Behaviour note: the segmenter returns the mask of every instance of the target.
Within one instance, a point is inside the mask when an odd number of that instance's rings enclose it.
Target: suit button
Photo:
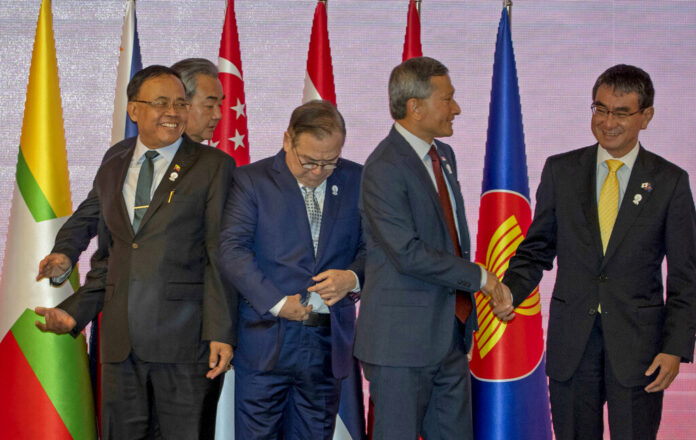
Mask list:
[[[134,249],[138,249],[138,244],[136,243],[132,243],[132,248]]]
[[[591,308],[588,310],[588,314],[591,316],[595,315],[597,311],[597,309],[595,308]]]
[[[606,274],[602,274],[599,276],[599,280],[603,282],[603,281],[607,281],[608,280],[608,276]]]

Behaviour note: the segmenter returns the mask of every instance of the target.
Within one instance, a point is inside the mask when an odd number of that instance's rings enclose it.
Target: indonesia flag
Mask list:
[[[89,376],[85,338],[43,333],[33,323],[43,319],[30,310],[37,306],[53,307],[70,295],[79,284],[79,276],[76,270],[70,275],[70,281],[58,287],[50,285],[48,280],[35,282],[37,264],[51,249],[57,232],[72,211],[66,148],[50,0],[43,0],[40,9],[30,69],[12,201],[0,290],[0,363],[2,370],[0,377],[0,436],[4,439],[53,439],[57,440],[92,439],[97,438],[92,392]]]
[[[471,363],[475,439],[480,440],[500,440],[513,438],[519,440],[542,440],[551,438],[548,395],[544,364],[543,334],[539,292],[538,287],[515,311],[516,317],[507,323],[498,320],[492,312],[488,299],[478,292],[476,298],[479,329],[476,335]],[[516,69],[507,10],[503,9],[498,31],[493,74],[488,133],[478,228],[476,261],[502,279],[510,259],[523,239],[531,222],[531,211],[521,108]]]
[[[239,39],[233,0],[228,0],[220,45],[218,65],[219,77],[225,97],[222,103],[222,118],[214,132],[211,145],[228,153],[235,159],[237,166],[247,165],[250,161],[244,84]]]
[[[405,61],[411,58],[423,56],[421,45],[420,30],[420,0],[410,0],[408,9],[407,22],[402,60]]]
[[[127,86],[130,80],[138,71],[142,70],[142,66],[135,8],[135,0],[127,0],[126,4],[122,30],[120,50],[116,83],[111,141],[112,145],[126,138],[136,136],[138,132],[137,125],[131,121],[127,113]]]
[[[320,1],[316,4],[309,46],[306,74],[302,102],[306,102],[317,99],[321,99],[329,101],[336,105],[336,98],[327,21],[326,1]],[[362,375],[358,361],[354,358],[354,363],[351,374],[342,381],[341,395],[333,440],[360,440],[365,438],[365,424],[362,385]]]

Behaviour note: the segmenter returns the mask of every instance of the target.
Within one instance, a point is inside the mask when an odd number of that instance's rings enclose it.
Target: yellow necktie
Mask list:
[[[613,229],[618,212],[619,204],[619,182],[617,176],[617,171],[625,164],[618,160],[611,159],[606,161],[609,171],[601,189],[598,206],[598,213],[601,236],[604,254],[606,252],[607,246]]]

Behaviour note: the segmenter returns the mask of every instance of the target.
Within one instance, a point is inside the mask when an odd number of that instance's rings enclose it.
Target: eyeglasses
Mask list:
[[[338,158],[335,159],[335,162],[322,164],[314,162],[302,162],[302,161],[296,151],[296,148],[293,147],[292,150],[294,151],[298,161],[303,168],[307,170],[314,170],[318,168],[328,171],[336,169],[338,165]]]
[[[645,109],[640,109],[634,112],[630,113],[623,111],[609,111],[606,107],[593,104],[591,108],[593,115],[602,118],[607,118],[611,113],[617,120],[624,120],[631,116],[642,112]]]
[[[134,100],[130,101],[133,102],[142,103],[150,105],[154,109],[160,111],[166,111],[170,108],[173,108],[175,112],[181,112],[187,110],[191,104],[185,101],[179,101],[171,102],[168,100],[161,100],[159,99],[154,101]]]

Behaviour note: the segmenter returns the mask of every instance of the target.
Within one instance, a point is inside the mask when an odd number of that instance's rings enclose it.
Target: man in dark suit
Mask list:
[[[557,256],[557,276],[549,311],[547,363],[554,431],[557,439],[601,439],[603,435],[603,405],[608,401],[609,425],[612,439],[655,439],[661,416],[663,392],[678,374],[680,362],[692,362],[696,327],[696,217],[687,172],[643,148],[638,141],[639,132],[647,127],[653,116],[654,89],[648,73],[633,66],[617,65],[604,72],[597,80],[593,89],[592,130],[599,144],[551,157],[546,162],[537,193],[535,216],[525,239],[510,262],[503,281],[512,289],[515,305],[519,305],[541,280],[543,270],[549,270]],[[666,302],[662,279],[662,262],[667,256]]]
[[[197,439],[213,438],[216,406],[221,384],[219,376],[229,367],[235,342],[236,297],[223,288],[218,268],[218,243],[221,217],[234,163],[228,155],[193,142],[183,134],[189,105],[178,73],[164,66],[151,66],[134,75],[128,86],[128,113],[139,129],[139,137],[127,139],[111,148],[94,179],[94,192],[99,202],[98,247],[84,286],[54,309],[37,308],[37,313],[46,316],[46,324],[36,323],[41,330],[75,335],[101,311],[102,413],[103,437],[109,439],[142,438],[157,430],[165,438]],[[155,413],[159,426],[152,426],[150,416]]]
[[[312,101],[294,109],[283,142],[283,149],[276,155],[238,169],[234,173],[234,183],[224,213],[221,243],[221,269],[224,279],[237,289],[242,298],[239,304],[238,348],[235,354],[235,432],[238,439],[332,439],[340,395],[340,380],[351,372],[357,294],[363,274],[364,250],[357,204],[361,166],[340,157],[345,138],[344,120],[334,105],[327,101]]]
[[[220,109],[224,96],[221,84],[218,78],[218,68],[207,59],[197,58],[186,58],[172,65],[172,69],[179,73],[186,90],[186,96],[190,103],[189,113],[185,128],[186,135],[195,142],[202,142],[211,139],[215,128],[222,117]],[[53,250],[40,262],[37,281],[47,277],[55,284],[60,284],[68,278],[81,253],[88,247],[91,240],[96,235],[99,216],[99,202],[92,190],[87,198],[79,206],[57,233]],[[109,149],[102,161],[103,162],[119,150]]]
[[[477,328],[473,294],[480,289],[495,299],[499,307],[512,317],[509,294],[494,274],[469,261],[469,238],[462,197],[457,179],[456,160],[451,147],[434,138],[453,135],[452,121],[460,111],[446,67],[432,58],[422,57],[408,60],[393,69],[389,82],[390,112],[396,122],[388,136],[381,142],[367,160],[362,177],[360,206],[367,245],[366,275],[357,327],[355,354],[362,362],[375,408],[374,439],[417,439],[419,434],[428,439],[473,439],[467,353],[472,343],[472,331]]]

